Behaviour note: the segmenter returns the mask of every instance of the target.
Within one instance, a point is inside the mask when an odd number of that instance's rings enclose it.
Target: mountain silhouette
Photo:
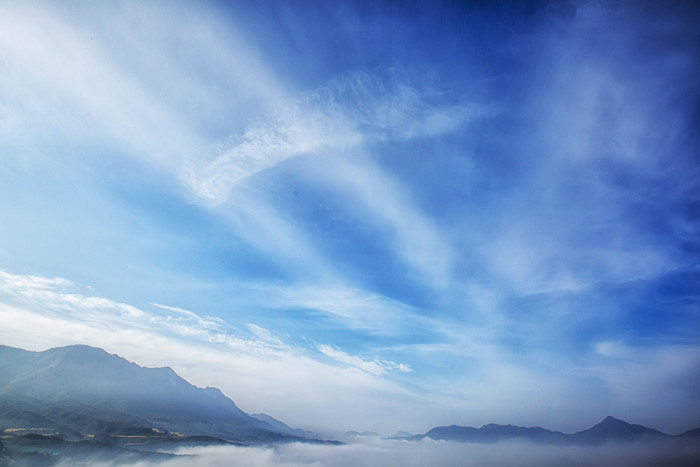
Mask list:
[[[266,414],[249,415],[215,387],[201,388],[194,386],[179,376],[170,368],[145,368],[101,349],[82,345],[73,345],[40,352],[33,352],[0,345],[0,426],[7,428],[39,427],[61,433],[64,439],[83,439],[87,436],[148,436],[154,433],[174,433],[188,436],[193,441],[213,438],[230,442],[257,443],[316,439],[314,433],[292,428]],[[515,440],[558,445],[667,440],[696,444],[700,441],[700,428],[689,430],[681,435],[671,436],[651,428],[633,424],[609,416],[590,428],[570,435],[537,427],[523,427],[512,425],[486,424],[480,428],[454,425],[436,427],[421,435],[394,436],[406,440],[429,439],[479,443],[496,443],[508,440]],[[382,436],[371,432],[347,432],[348,436]]]
[[[437,440],[458,441],[465,441],[483,443],[493,443],[510,439],[521,439],[538,442],[555,443],[559,443],[564,441],[565,437],[564,433],[552,431],[539,427],[522,427],[510,425],[487,424],[480,428],[468,427],[453,425],[433,428],[424,435],[419,435],[411,438],[421,438],[425,437]]]
[[[677,436],[672,436],[657,430],[640,425],[631,424],[608,415],[599,423],[586,430],[571,434],[548,430],[540,427],[522,427],[510,425],[487,424],[479,428],[455,425],[435,427],[422,435],[417,435],[401,438],[409,440],[420,440],[426,438],[440,440],[479,443],[486,444],[509,440],[526,440],[531,442],[551,444],[599,444],[607,442],[630,442],[641,441],[688,440],[692,442],[700,441],[700,428],[691,430]]]
[[[80,345],[52,348],[43,352],[32,352],[0,345],[0,423],[6,427],[25,426],[54,428],[63,432],[100,433],[132,432],[138,428],[155,429],[187,435],[201,435],[246,442],[296,439],[293,428],[281,429],[247,414],[215,387],[200,388],[192,385],[178,375],[170,368],[145,368],[98,348]]]
[[[608,415],[604,420],[590,428],[573,434],[571,437],[579,441],[586,442],[623,441],[635,441],[642,438],[649,438],[647,439],[668,437],[668,435],[657,430],[640,425],[630,424]]]

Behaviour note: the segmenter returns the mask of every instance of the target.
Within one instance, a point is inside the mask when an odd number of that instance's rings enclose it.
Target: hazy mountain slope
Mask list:
[[[84,432],[119,430],[131,426],[152,427],[185,434],[207,435],[236,440],[270,440],[288,436],[264,421],[251,417],[240,409],[216,388],[197,388],[180,377],[171,368],[144,368],[103,350],[86,346],[70,346],[52,349],[42,352],[30,352],[0,345],[0,420],[5,426],[34,424]]]
[[[320,436],[317,434],[309,431],[303,430],[296,428],[292,428],[283,422],[267,414],[261,413],[255,414],[250,414],[250,416],[256,419],[267,423],[282,433],[300,437],[318,439]]]

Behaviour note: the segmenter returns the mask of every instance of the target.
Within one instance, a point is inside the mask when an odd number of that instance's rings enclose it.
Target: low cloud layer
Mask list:
[[[652,467],[673,465],[678,467],[693,466],[700,458],[700,450],[696,447],[676,447],[669,445],[643,443],[578,447],[555,447],[515,442],[505,442],[489,445],[429,441],[409,442],[382,440],[375,440],[366,443],[334,446],[303,444],[296,443],[271,447],[215,447],[193,448],[178,450],[177,454],[192,456],[156,464],[165,467],[186,467],[194,464],[204,467],[214,467],[234,465],[242,467],[352,467],[360,465],[370,467],[421,467],[429,465],[463,467],[499,466],[552,467],[565,465],[575,467],[632,465],[642,467]],[[137,463],[136,467],[149,467],[155,464]]]

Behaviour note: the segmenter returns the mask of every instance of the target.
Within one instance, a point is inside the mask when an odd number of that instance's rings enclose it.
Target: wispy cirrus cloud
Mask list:
[[[311,184],[328,188],[343,199],[339,208],[357,214],[384,233],[379,240],[421,277],[441,286],[449,282],[451,247],[427,213],[415,205],[406,186],[375,162],[366,147],[376,143],[417,139],[453,132],[483,118],[487,113],[483,105],[388,69],[348,71],[314,88],[290,91],[283,79],[273,73],[253,42],[205,8],[193,13],[185,5],[163,11],[159,4],[135,10],[121,3],[103,10],[87,8],[79,15],[55,11],[45,4],[7,6],[2,36],[3,57],[14,71],[1,77],[6,141],[21,139],[39,144],[57,137],[69,146],[87,144],[149,165],[181,182],[187,198],[225,218],[233,232],[279,265],[301,258],[306,277],[328,277],[333,275],[312,231],[268,199],[264,179],[240,188],[240,183],[297,156],[313,154],[330,162],[318,164],[322,171],[303,165],[314,178]],[[349,155],[341,161],[338,153]]]
[[[412,372],[411,368],[407,364],[384,360],[374,359],[370,360],[366,360],[358,356],[351,355],[335,347],[327,345],[320,345],[316,348],[323,354],[339,362],[348,366],[357,368],[363,371],[376,375],[382,375],[392,370],[397,370],[401,372]]]
[[[451,280],[451,273],[454,249],[451,238],[443,233],[431,215],[417,206],[412,193],[395,178],[370,159],[363,159],[358,156],[335,161],[333,165],[328,167],[328,184],[338,191],[344,202],[342,207],[366,223],[378,229],[378,237],[383,243],[387,251],[391,251],[405,264],[418,274],[422,283],[439,288],[447,286]]]
[[[314,153],[331,153],[339,151],[358,150],[362,145],[380,140],[401,140],[444,133],[484,117],[484,108],[476,103],[456,103],[431,88],[422,89],[400,81],[391,75],[383,76],[358,71],[335,79],[317,89],[299,97],[292,97],[269,114],[259,118],[240,135],[233,134],[223,143],[219,143],[222,153],[214,156],[212,160],[196,158],[185,167],[183,176],[188,186],[199,196],[215,204],[223,203],[238,182],[296,156]]]
[[[252,323],[248,323],[247,326],[251,333],[263,341],[269,344],[281,346],[284,346],[284,343],[279,338],[275,336],[267,329]]]
[[[672,12],[665,21],[654,22],[642,7],[576,4],[570,27],[560,36],[558,30],[544,30],[545,37],[558,37],[556,41],[543,41],[536,36],[527,39],[539,50],[531,74],[525,77],[529,91],[509,111],[520,122],[522,134],[515,138],[498,170],[510,181],[481,199],[487,208],[476,229],[471,218],[464,228],[466,245],[475,244],[484,263],[484,269],[518,294],[559,293],[576,292],[600,284],[655,278],[690,263],[682,245],[696,242],[697,222],[687,217],[687,202],[698,197],[698,164],[690,149],[689,128],[697,88],[690,76],[696,51],[686,45],[671,48],[674,52],[648,51],[655,44],[667,44],[675,34],[690,34],[689,25],[671,19],[679,12]],[[601,52],[603,42],[618,44],[615,49]],[[487,161],[477,161],[478,165],[489,170]],[[512,128],[503,129],[504,139]]]
[[[42,311],[45,316],[61,321],[80,323],[87,328],[112,329],[127,333],[135,330],[173,336],[184,339],[193,339],[213,343],[219,343],[234,347],[262,344],[246,338],[244,334],[236,331],[218,318],[202,317],[190,311],[179,308],[153,304],[156,312],[148,312],[135,306],[105,298],[82,293],[77,285],[67,279],[59,278],[46,278],[29,275],[15,275],[0,270],[0,294],[10,299],[10,303]],[[73,342],[74,337],[68,334],[63,338]]]
[[[12,117],[13,126],[5,126],[8,141],[30,134],[40,142],[47,138],[58,137],[65,143],[75,143],[84,139],[92,143],[107,139],[128,152],[135,152],[138,157],[146,157],[160,164],[165,160],[182,157],[182,151],[191,150],[198,145],[197,137],[167,104],[152,95],[142,81],[127,72],[103,46],[103,33],[83,27],[76,27],[59,13],[53,14],[35,4],[3,5],[2,26],[0,36],[4,61],[14,71],[2,76],[3,114]]]
[[[302,284],[287,286],[258,283],[248,287],[257,291],[255,301],[264,308],[286,310],[302,309],[326,316],[339,328],[356,330],[381,335],[397,335],[414,332],[418,328],[430,333],[430,321],[423,317],[417,309],[394,299],[364,290],[335,284],[322,285]]]
[[[232,190],[239,182],[264,170],[271,168],[284,161],[295,156],[335,148],[354,143],[359,136],[340,128],[332,128],[338,125],[332,117],[301,111],[293,107],[284,110],[278,115],[264,120],[247,129],[240,137],[230,136],[224,146],[223,153],[217,155],[210,161],[196,159],[185,166],[182,175],[188,187],[199,197],[207,202],[217,205],[227,200]]]
[[[301,257],[303,266],[284,267],[305,271],[306,277],[328,277],[333,275],[311,231],[299,225],[293,215],[281,211],[266,197],[264,183],[238,190],[241,181],[305,153],[333,159],[335,152],[350,150],[362,154],[367,143],[389,140],[403,140],[452,131],[480,117],[481,109],[468,102],[457,101],[429,87],[388,73],[361,71],[346,73],[314,89],[289,92],[245,37],[237,34],[237,29],[216,19],[207,7],[194,13],[185,6],[164,10],[158,3],[137,11],[119,3],[104,10],[87,8],[78,15],[54,10],[49,4],[5,5],[0,38],[4,61],[13,72],[2,75],[1,132],[23,164],[63,163],[62,157],[47,158],[43,141],[61,140],[62,147],[90,147],[146,164],[182,183],[187,198],[223,217],[235,234],[275,262],[287,264]],[[351,209],[360,204],[369,220],[388,233],[381,241],[393,246],[392,251],[427,277],[446,278],[449,249],[425,213],[413,206],[398,180],[370,162],[371,156],[345,160],[343,167],[333,169],[334,162],[311,183],[335,183],[346,198],[341,209]],[[366,193],[368,186],[381,187],[380,198]],[[181,44],[182,28],[189,31],[187,44]]]
[[[425,83],[412,82],[400,76],[400,72],[389,69],[371,72],[362,70],[347,73],[331,80],[323,86],[312,92],[307,99],[309,103],[328,115],[337,115],[364,135],[362,142],[374,142],[378,140],[405,140],[448,133],[492,115],[495,108],[484,105],[477,100],[467,101],[465,97],[456,95],[447,90],[441,91]]]
[[[127,317],[134,318],[140,318],[144,316],[143,312],[137,308],[123,303],[119,303],[102,297],[88,296],[74,292],[75,286],[72,281],[62,278],[47,278],[31,275],[15,275],[0,270],[0,292],[11,296],[21,301],[28,302],[35,305],[48,305],[55,309],[75,312],[84,309],[110,313],[115,317],[123,318]]]
[[[188,160],[206,152],[222,133],[211,134],[204,123],[223,119],[234,125],[241,124],[237,113],[246,108],[246,116],[255,115],[250,106],[265,108],[284,94],[283,86],[276,80],[250,44],[220,20],[208,6],[192,10],[185,5],[165,7],[159,2],[138,8],[119,2],[97,8],[83,3],[80,14],[57,8],[46,2],[3,5],[0,40],[3,62],[14,72],[1,76],[0,130],[8,142],[23,143],[28,136],[37,141],[34,147],[22,147],[24,151],[42,151],[42,141],[55,138],[69,145],[90,144],[97,148],[117,148],[122,156],[127,156],[177,176]]]
[[[329,275],[322,255],[314,245],[313,233],[299,226],[294,217],[280,211],[258,191],[265,191],[264,181],[252,184],[252,190],[238,189],[241,182],[297,156],[312,154],[331,160],[325,173],[318,173],[313,183],[334,185],[347,200],[341,208],[354,210],[360,204],[369,221],[387,232],[385,240],[399,257],[426,277],[434,277],[443,284],[447,279],[449,249],[428,216],[414,205],[400,181],[373,163],[366,146],[380,142],[409,140],[452,132],[482,118],[486,113],[481,105],[388,70],[355,70],[340,75],[313,89],[290,91],[256,50],[253,42],[217,18],[206,7],[194,13],[182,5],[164,12],[158,3],[135,11],[124,4],[114,4],[105,10],[88,8],[76,16],[39,3],[7,6],[0,38],[4,60],[14,72],[2,75],[1,131],[14,153],[22,145],[23,162],[45,160],[43,141],[59,140],[67,147],[88,145],[156,168],[181,183],[186,197],[230,220],[231,229],[261,252],[286,260],[291,251],[319,276]],[[335,166],[336,153],[358,153]]]
[[[248,180],[243,187],[238,183],[299,155],[312,156],[292,168],[292,173],[309,186],[328,191],[329,199],[340,212],[359,219],[379,234],[375,240],[420,276],[421,281],[441,288],[450,282],[452,247],[448,238],[440,232],[431,215],[417,206],[411,190],[374,160],[374,156],[365,149],[366,145],[388,139],[407,139],[455,129],[484,116],[476,106],[433,103],[419,95],[427,92],[396,85],[399,93],[409,93],[413,96],[407,104],[400,98],[394,107],[381,100],[387,98],[378,90],[364,91],[364,79],[355,78],[361,84],[346,86],[359,95],[323,90],[302,99],[276,116],[255,122],[230,148],[211,160],[196,158],[189,162],[183,172],[184,182],[204,203],[230,222],[237,233],[276,261],[294,265],[295,270],[310,272],[315,277],[338,279],[320,249],[316,232],[295,216],[295,211],[278,205],[267,189],[266,179]],[[425,119],[442,121],[440,129],[418,121]],[[406,135],[407,120],[413,120],[417,127]],[[388,107],[401,116],[387,117]]]

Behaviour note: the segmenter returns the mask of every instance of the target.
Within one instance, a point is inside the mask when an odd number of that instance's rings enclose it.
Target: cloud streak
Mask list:
[[[239,136],[231,135],[223,145],[222,153],[207,162],[194,161],[183,170],[186,182],[196,194],[216,205],[226,201],[235,185],[247,178],[296,156],[307,154],[355,150],[365,144],[388,139],[408,139],[424,136],[432,136],[451,131],[482,116],[484,112],[476,105],[450,103],[433,91],[418,89],[406,83],[397,82],[395,77],[384,78],[364,72],[356,72],[349,76],[335,79],[324,86],[298,98],[291,98],[274,112],[259,119]]]
[[[349,366],[358,368],[369,373],[376,375],[382,375],[392,370],[397,370],[401,372],[412,372],[409,366],[403,363],[396,363],[392,361],[380,360],[376,359],[370,360],[364,360],[357,356],[352,356],[337,348],[327,345],[319,345],[318,350],[323,354],[339,362]]]

